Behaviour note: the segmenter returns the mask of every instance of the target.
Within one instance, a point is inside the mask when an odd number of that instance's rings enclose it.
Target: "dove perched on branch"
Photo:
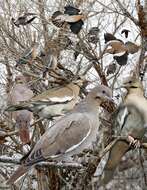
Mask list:
[[[90,148],[93,142],[96,140],[99,124],[98,110],[101,103],[105,101],[111,100],[112,93],[110,89],[103,85],[99,85],[91,90],[85,99],[78,104],[73,110],[59,120],[52,126],[47,130],[36,144],[33,149],[22,161],[21,165],[10,178],[8,181],[8,185],[14,183],[15,181],[29,170],[30,170],[32,166],[38,163],[38,162],[46,160],[50,158],[56,160],[63,161],[61,160],[66,160],[71,156],[78,154],[87,148]]]
[[[126,38],[127,38],[130,31],[131,30],[125,29],[124,28],[121,32],[121,34],[124,34]]]
[[[113,116],[113,123],[115,127],[115,129],[119,131],[118,135],[124,137],[124,136],[128,138],[128,142],[121,140],[116,141],[114,145],[111,147],[107,161],[105,165],[101,179],[101,185],[106,185],[112,180],[116,169],[120,162],[122,158],[126,153],[128,151],[131,149],[131,144],[137,146],[139,146],[139,141],[143,138],[147,128],[146,127],[144,118],[141,112],[133,105],[129,104],[130,105],[124,105],[119,107],[116,111]]]
[[[11,105],[5,110],[7,111],[26,110],[28,110],[37,114],[42,118],[52,118],[52,117],[64,115],[66,112],[72,110],[75,105],[78,101],[79,98],[80,88],[83,84],[83,79],[78,79],[64,86],[54,87],[56,88],[49,89],[34,97],[25,103],[21,103],[17,105]]]
[[[138,78],[133,76],[134,77],[129,77],[124,80],[122,87],[127,89],[127,94],[124,100],[124,105],[118,108],[115,115],[114,120],[115,125],[118,129],[118,125],[121,131],[120,135],[123,135],[128,136],[128,141],[130,141],[130,144],[134,144],[135,146],[139,146],[140,142],[144,136],[145,133],[147,129],[146,127],[147,121],[147,101],[144,95],[143,87],[141,82]],[[118,165],[121,159],[130,148],[130,145],[126,142],[120,140],[115,143],[115,144],[110,151],[108,160],[105,166],[104,171],[101,182],[105,186],[112,178],[116,168]]]

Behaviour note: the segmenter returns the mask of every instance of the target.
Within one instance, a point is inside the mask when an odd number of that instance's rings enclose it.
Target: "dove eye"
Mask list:
[[[133,81],[129,81],[129,84],[133,83],[131,82]]]
[[[102,93],[105,94],[106,93],[103,89]]]

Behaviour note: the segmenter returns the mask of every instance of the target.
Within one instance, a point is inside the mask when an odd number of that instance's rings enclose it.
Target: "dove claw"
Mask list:
[[[128,135],[128,139],[130,143],[129,142],[129,146],[134,146],[135,148],[139,148],[140,146],[140,141],[136,139],[135,139],[130,135]]]

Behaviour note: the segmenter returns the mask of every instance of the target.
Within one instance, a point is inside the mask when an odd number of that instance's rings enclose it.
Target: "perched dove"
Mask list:
[[[114,120],[115,125],[121,129],[121,135],[129,136],[128,137],[129,142],[130,140],[130,144],[134,144],[135,146],[139,146],[139,141],[143,138],[146,131],[147,119],[147,101],[145,97],[144,96],[143,88],[142,84],[140,80],[133,76],[134,77],[129,77],[124,80],[122,87],[126,88],[128,92],[124,100],[124,105],[121,107],[119,107],[115,115]],[[122,141],[117,141],[110,151],[109,157],[104,169],[104,173],[102,177],[102,181],[101,183],[106,185],[112,178],[115,170],[119,163],[121,159],[129,149],[130,145],[126,142]]]
[[[9,100],[8,100],[10,104],[17,104],[21,102],[22,101],[26,101],[33,97],[33,92],[29,88],[27,85],[26,80],[24,76],[17,76],[15,80],[16,80],[16,84],[15,84],[10,92],[9,96]],[[30,111],[24,110],[19,111],[13,112],[12,117],[15,121],[16,122],[16,126],[19,130],[19,133],[20,139],[24,145],[30,142],[30,138],[29,131],[30,123],[32,119],[32,113]]]
[[[12,184],[21,176],[29,170],[32,166],[41,161],[46,160],[50,158],[56,160],[63,161],[61,160],[66,160],[71,156],[77,154],[81,152],[85,149],[91,147],[93,142],[96,140],[99,124],[98,109],[101,103],[105,101],[111,100],[112,93],[110,89],[104,85],[100,85],[92,89],[89,93],[86,98],[82,101],[70,112],[59,120],[52,126],[48,129],[36,144],[31,152],[22,160],[22,164],[11,177],[8,181],[8,184]]]
[[[129,104],[130,105],[122,106],[121,106],[118,108],[113,116],[113,122],[114,126],[119,132],[118,136],[128,137],[128,141],[130,141],[130,144],[126,142],[127,141],[120,140],[116,141],[116,142],[112,147],[110,150],[108,159],[104,168],[104,170],[101,179],[101,185],[105,185],[110,182],[113,178],[115,171],[125,153],[131,149],[130,145],[132,143],[137,143],[137,141],[142,139],[143,138],[146,131],[146,127],[144,118],[141,112],[133,105]],[[134,138],[135,140],[135,141],[133,140]]]
[[[21,103],[17,105],[8,106],[7,111],[23,110],[25,109],[33,112],[37,114],[42,118],[51,118],[56,116],[60,116],[64,114],[68,111],[72,109],[78,101],[79,97],[80,87],[81,87],[83,83],[83,79],[77,79],[77,80],[70,83],[65,86],[61,86],[47,90],[44,92],[34,97],[27,102],[25,103]]]

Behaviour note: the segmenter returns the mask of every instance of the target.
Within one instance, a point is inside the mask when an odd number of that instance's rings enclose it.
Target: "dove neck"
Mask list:
[[[101,103],[101,101],[97,102],[99,101],[95,101],[87,97],[87,98],[79,103],[75,108],[76,111],[80,110],[80,112],[93,112],[97,113],[98,111],[98,109]]]
[[[133,87],[135,88],[131,87],[133,88],[128,89],[128,94],[135,94],[143,96],[144,93],[142,89],[137,87]]]

